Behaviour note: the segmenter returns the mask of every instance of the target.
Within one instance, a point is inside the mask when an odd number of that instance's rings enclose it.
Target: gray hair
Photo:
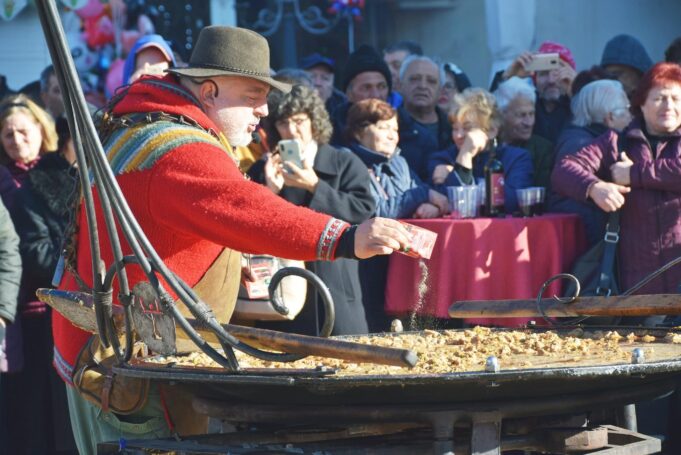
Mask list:
[[[439,85],[443,86],[446,80],[444,67],[437,62],[432,58],[427,56],[419,55],[412,54],[405,58],[400,68],[399,77],[400,81],[404,81],[404,76],[409,66],[413,63],[419,61],[427,62],[431,64],[437,68],[439,77]]]
[[[622,85],[619,81],[602,79],[592,82],[584,86],[571,101],[571,108],[574,117],[573,123],[578,126],[585,126],[595,123],[604,123],[608,114],[619,109],[627,108],[628,104],[628,99]]]
[[[524,98],[534,104],[536,101],[536,90],[521,78],[514,76],[500,84],[494,93],[496,100],[498,109],[502,112],[518,97]]]

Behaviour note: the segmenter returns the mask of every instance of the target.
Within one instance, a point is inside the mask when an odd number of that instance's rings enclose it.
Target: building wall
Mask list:
[[[14,90],[18,90],[26,84],[39,79],[40,73],[51,61],[37,13],[34,6],[30,5],[25,8],[11,22],[0,21],[0,43],[4,43],[0,52],[2,64],[0,64],[0,73],[6,76],[8,86]]]
[[[569,46],[574,54],[579,69],[585,69],[599,62],[604,45],[612,37],[621,33],[628,33],[638,38],[646,48],[654,61],[662,60],[665,49],[674,38],[680,36],[681,0],[535,0],[534,7],[536,12],[533,45],[535,49],[543,40],[554,40]],[[393,4],[393,18],[388,18],[378,44],[382,45],[402,39],[412,39],[421,43],[426,53],[456,63],[468,74],[473,84],[488,86],[493,61],[490,53],[486,28],[486,2],[479,0],[456,0],[453,6],[447,8],[414,10],[399,8],[399,2]],[[521,8],[527,5],[527,0],[500,0],[505,3],[514,2]]]

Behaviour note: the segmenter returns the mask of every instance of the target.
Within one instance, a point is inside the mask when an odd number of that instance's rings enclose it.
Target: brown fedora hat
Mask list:
[[[198,39],[190,58],[188,66],[183,68],[171,68],[166,71],[181,75],[200,78],[222,76],[239,76],[251,78],[264,82],[277,89],[286,93],[290,91],[291,85],[274,80],[270,76],[270,56],[268,43],[265,38],[253,31],[242,28],[222,26],[207,26],[200,31]]]

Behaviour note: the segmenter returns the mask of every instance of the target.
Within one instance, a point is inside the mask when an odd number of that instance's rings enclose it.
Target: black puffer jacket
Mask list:
[[[44,156],[36,167],[29,172],[26,184],[17,191],[12,212],[14,223],[21,240],[20,248],[24,271],[22,278],[20,306],[35,302],[35,290],[40,287],[50,287],[53,275],[64,241],[64,232],[71,218],[72,202],[76,192],[77,170],[55,152]]]

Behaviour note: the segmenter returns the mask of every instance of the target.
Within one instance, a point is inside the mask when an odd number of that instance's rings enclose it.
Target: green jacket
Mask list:
[[[22,269],[21,266],[21,259],[19,251],[19,238],[16,232],[8,211],[0,200],[0,317],[9,322],[13,322],[15,317]]]

